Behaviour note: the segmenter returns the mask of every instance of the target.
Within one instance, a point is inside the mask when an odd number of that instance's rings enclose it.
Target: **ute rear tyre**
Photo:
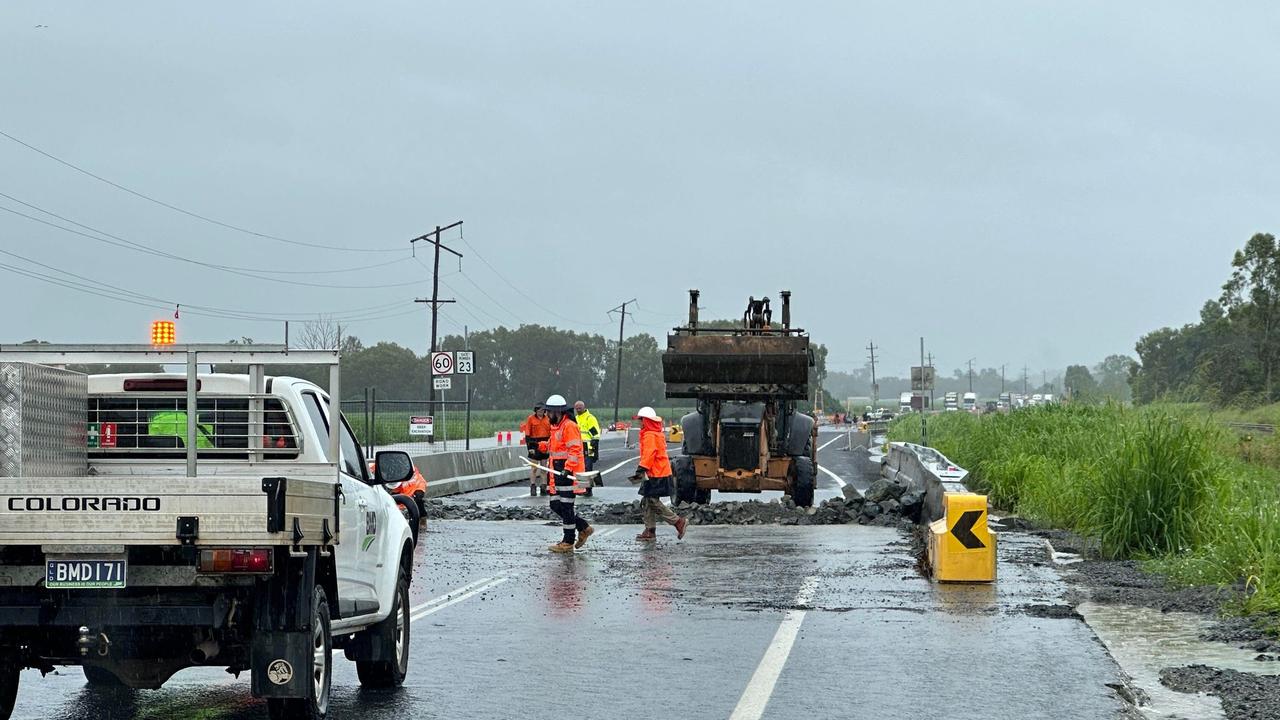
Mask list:
[[[798,507],[809,507],[813,506],[816,483],[816,468],[811,458],[803,456],[793,458],[792,499]]]
[[[13,664],[0,660],[0,720],[8,720],[11,716],[15,705],[20,676],[20,668]]]
[[[390,616],[369,632],[380,633],[390,630],[394,639],[394,660],[372,661],[357,661],[356,666],[358,678],[363,687],[383,689],[401,687],[407,674],[411,631],[410,607],[408,593],[408,581],[403,570],[398,580],[394,604]]]
[[[332,643],[329,608],[323,587],[316,586],[313,593],[311,615],[312,641],[312,660],[306,668],[298,668],[310,682],[306,683],[308,694],[306,698],[267,699],[269,717],[273,720],[323,720],[327,712],[332,682]]]

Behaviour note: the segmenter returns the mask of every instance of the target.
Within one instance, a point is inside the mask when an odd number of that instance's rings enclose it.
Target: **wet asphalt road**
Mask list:
[[[428,527],[418,551],[412,595],[415,607],[410,674],[404,689],[388,692],[360,691],[352,663],[336,662],[332,718],[411,718],[961,718],[1117,718],[1120,707],[1105,685],[1117,681],[1117,669],[1085,624],[1074,620],[1038,618],[1023,611],[1027,605],[1058,603],[1065,588],[1053,569],[1044,565],[1038,539],[1002,534],[1000,579],[996,586],[936,586],[917,574],[906,538],[895,529],[863,526],[699,526],[679,543],[667,527],[654,547],[632,541],[639,527],[602,527],[583,552],[565,558],[545,552],[559,532],[540,523],[436,521]],[[15,718],[101,719],[106,718],[266,718],[265,706],[249,696],[247,678],[236,680],[219,670],[193,669],[178,674],[163,690],[104,695],[87,688],[77,668],[46,678],[25,672]],[[519,486],[476,493],[492,502],[545,502],[513,497]],[[630,485],[596,490],[601,501],[635,497]],[[609,447],[601,452],[605,468],[629,458],[626,450]],[[821,453],[821,461],[840,468],[839,442]],[[836,481],[824,474],[823,494],[838,493]]]

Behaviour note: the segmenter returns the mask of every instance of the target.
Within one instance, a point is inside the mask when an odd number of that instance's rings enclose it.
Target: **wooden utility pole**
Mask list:
[[[615,428],[619,420],[620,388],[622,368],[623,344],[625,324],[625,320],[627,315],[627,305],[637,303],[635,298],[623,303],[618,307],[610,310],[608,314],[612,314],[616,312],[620,314],[620,323],[618,341],[618,351],[617,368],[615,380],[615,397],[613,423]]]
[[[873,408],[878,407],[878,385],[876,379],[876,359],[875,355],[876,347],[873,340],[868,346],[871,376],[871,391],[873,403]],[[847,409],[852,412],[852,408]]]
[[[428,242],[434,246],[434,253],[432,279],[432,295],[430,299],[415,298],[415,302],[429,304],[431,309],[431,332],[428,364],[430,368],[430,353],[437,352],[438,342],[438,316],[439,306],[443,304],[455,303],[456,299],[440,300],[439,295],[439,267],[441,250],[451,253],[460,259],[464,256],[460,252],[441,244],[441,233],[461,226],[464,222],[460,220],[446,226],[436,226],[435,230],[410,240],[411,247],[416,253],[416,243],[420,241]],[[428,381],[429,399],[429,414],[435,416],[435,393],[433,381],[434,375],[429,373]],[[433,435],[430,442],[434,442]]]
[[[973,364],[976,360],[976,358],[972,358],[967,361],[968,369],[969,388],[969,392],[973,392]]]

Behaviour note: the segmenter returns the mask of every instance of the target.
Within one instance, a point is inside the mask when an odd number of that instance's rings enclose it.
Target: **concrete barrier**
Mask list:
[[[528,469],[521,459],[528,454],[523,446],[513,446],[477,450],[436,453],[414,456],[413,461],[428,482],[427,497],[432,498],[500,486],[528,478]]]
[[[947,492],[969,492],[964,482],[969,472],[956,465],[935,449],[911,443],[895,442],[890,444],[889,451],[881,468],[882,475],[887,479],[904,483],[910,491],[921,493],[923,500],[921,522],[926,524],[942,518],[944,514],[943,494]]]
[[[892,443],[881,472],[887,480],[905,484],[910,491],[920,493],[923,498],[920,522],[927,527],[926,562],[934,579],[941,582],[994,582],[997,570],[996,547],[997,538],[987,527],[987,497],[970,492],[964,483],[969,471],[956,465],[935,449],[910,443]]]

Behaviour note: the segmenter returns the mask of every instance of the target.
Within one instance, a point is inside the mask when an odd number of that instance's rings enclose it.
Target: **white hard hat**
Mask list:
[[[649,406],[646,406],[641,408],[634,417],[639,418],[649,419],[654,421],[661,422],[662,418],[657,415],[653,408]]]
[[[549,397],[543,405],[549,410],[563,409],[567,408],[567,402],[563,396],[557,394]]]

